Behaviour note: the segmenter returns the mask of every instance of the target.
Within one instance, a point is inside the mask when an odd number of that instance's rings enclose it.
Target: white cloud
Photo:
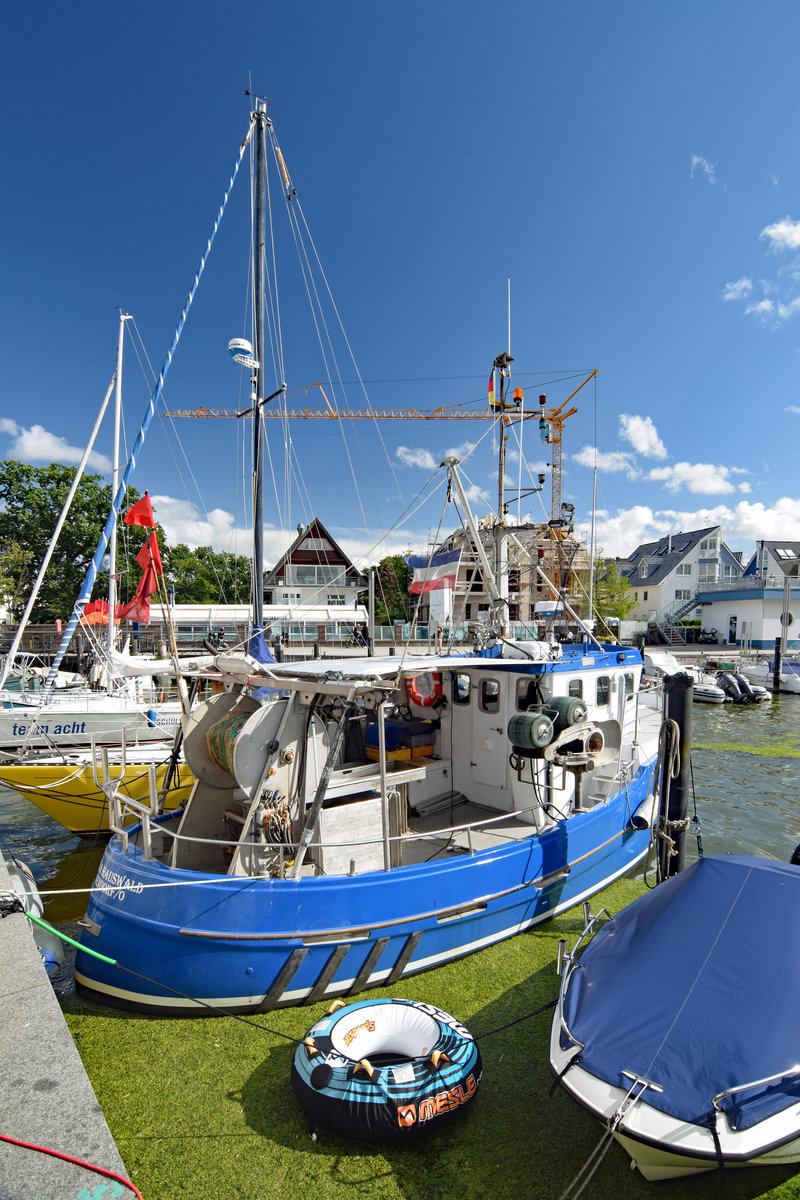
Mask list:
[[[72,446],[62,437],[46,430],[38,424],[25,428],[8,418],[0,418],[0,432],[8,435],[13,439],[6,456],[32,464],[57,462],[69,465],[77,465],[83,456],[84,448]],[[106,473],[111,472],[112,464],[108,457],[93,451],[88,457],[87,465],[90,469]]]
[[[620,417],[620,436],[629,442],[635,451],[642,455],[662,459],[667,457],[667,451],[660,439],[653,421],[649,416],[645,417],[623,413]]]
[[[744,494],[749,494],[752,490],[752,485],[747,481],[741,481],[737,486],[738,490]]]
[[[777,316],[783,319],[787,319],[796,315],[800,310],[800,296],[787,303],[778,303],[777,308]]]
[[[616,451],[608,452],[597,451],[594,446],[586,445],[578,452],[572,455],[572,460],[580,465],[593,469],[596,464],[600,472],[615,473],[625,471],[630,479],[635,479],[638,475],[629,453]]]
[[[452,456],[457,458],[460,462],[466,461],[475,449],[478,444],[477,442],[465,441],[456,446],[447,449],[444,457],[448,457]]]
[[[753,285],[751,277],[743,276],[739,280],[725,284],[720,294],[722,301],[729,301],[740,300],[751,293]]]
[[[435,470],[438,464],[428,450],[420,448],[415,449],[404,446],[398,446],[396,450],[396,457],[404,466],[415,467],[420,467],[431,470]]]
[[[679,462],[670,466],[651,469],[646,478],[656,482],[662,482],[669,491],[677,491],[684,487],[693,493],[712,494],[725,494],[736,490],[728,478],[730,472],[729,468],[712,464]]]
[[[756,303],[748,306],[745,310],[745,315],[754,314],[758,316],[766,316],[772,313],[775,307],[771,300],[766,298]]]
[[[652,540],[670,531],[671,526],[668,521],[658,519],[652,509],[647,506],[637,505],[629,509],[618,510],[613,516],[604,511],[597,514],[595,525],[595,545],[607,556],[628,556],[640,542]]]
[[[250,556],[252,552],[252,529],[248,526],[236,526],[233,514],[218,508],[202,514],[191,502],[163,495],[151,495],[154,515],[163,527],[170,545],[185,544],[192,548],[207,545],[216,550]],[[427,545],[427,533],[408,529],[397,529],[388,534],[375,530],[352,529],[347,527],[329,527],[337,542],[356,565],[367,566],[388,555],[407,554],[410,548],[421,553]],[[265,560],[269,567],[274,564],[288,548],[297,536],[296,528],[284,529],[266,525],[263,531]]]
[[[733,507],[721,505],[693,510],[653,510],[645,506],[637,506],[611,514],[598,512],[595,529],[596,544],[606,556],[628,556],[640,543],[658,538],[669,532],[690,531],[721,524],[723,539],[732,550],[743,550],[747,559],[759,539],[800,540],[800,499],[783,497],[770,506],[745,500],[740,501]]]
[[[711,162],[702,156],[692,155],[691,160],[690,178],[694,178],[696,169],[700,168],[704,173],[709,182],[713,184],[716,182],[716,164]]]
[[[796,414],[800,414],[800,406],[794,405],[790,405],[785,407],[784,411],[789,413]]]
[[[800,249],[800,221],[794,221],[788,214],[785,218],[764,228],[759,236],[761,240],[769,240],[771,249],[777,252],[788,249]]]

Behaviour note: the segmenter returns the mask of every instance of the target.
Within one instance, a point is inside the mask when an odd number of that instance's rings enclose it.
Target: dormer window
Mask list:
[[[641,578],[646,578],[648,573],[648,568],[646,562],[642,561],[639,566],[639,574]]]

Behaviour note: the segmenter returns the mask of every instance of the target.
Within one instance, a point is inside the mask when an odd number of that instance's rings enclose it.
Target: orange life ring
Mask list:
[[[433,705],[444,697],[440,672],[425,672],[417,677],[407,677],[406,682],[406,688],[408,696],[411,702],[421,707],[428,707]]]

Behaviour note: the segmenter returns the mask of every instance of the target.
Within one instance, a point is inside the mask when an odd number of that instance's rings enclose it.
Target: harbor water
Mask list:
[[[788,862],[800,838],[800,697],[784,695],[756,704],[740,706],[695,703],[692,707],[692,769],[694,800],[690,799],[690,815],[697,815],[704,854],[751,853]],[[87,889],[92,885],[107,837],[88,839],[69,834],[16,792],[0,788],[0,837],[4,854],[17,856],[29,864],[43,893],[59,893],[45,896],[47,919],[67,933],[78,933],[76,922],[86,913]],[[697,843],[690,831],[686,857],[697,857]]]

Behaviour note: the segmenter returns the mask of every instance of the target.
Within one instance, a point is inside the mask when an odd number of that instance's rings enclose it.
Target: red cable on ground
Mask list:
[[[19,1147],[37,1151],[60,1159],[115,1180],[121,1183],[132,1191],[139,1200],[145,1199],[133,1183],[120,1174],[58,1151],[20,1140],[7,1135],[0,1134],[0,1140],[10,1143]]]

